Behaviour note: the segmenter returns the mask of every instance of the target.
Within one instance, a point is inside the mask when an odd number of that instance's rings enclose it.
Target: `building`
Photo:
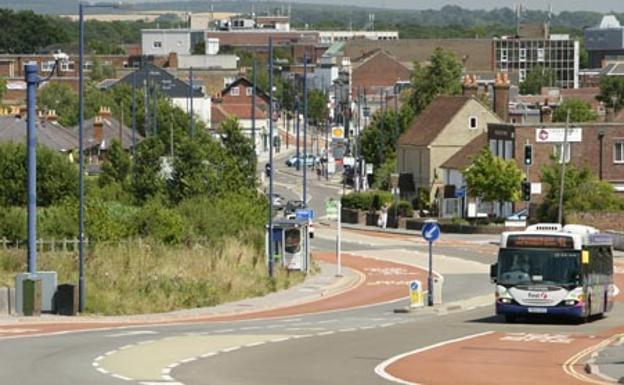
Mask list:
[[[624,59],[624,27],[621,26],[615,15],[605,15],[598,26],[585,29],[584,34],[585,49],[587,50],[589,58],[589,68],[600,68],[605,67],[603,63],[605,60],[621,58]]]
[[[142,68],[134,72],[134,81],[137,87],[146,90],[150,93],[157,92],[162,94],[169,98],[173,104],[188,113],[191,108],[190,97],[191,93],[190,84],[179,79],[169,72],[152,64],[147,64]],[[196,80],[192,92],[192,103],[193,111],[206,125],[210,125],[210,98],[206,96],[202,89],[202,81]],[[125,84],[129,86],[133,86],[133,74],[128,74],[114,84]]]
[[[37,144],[67,154],[78,147],[78,139],[76,134],[58,123],[55,111],[49,111],[45,113],[40,111],[36,125],[37,137]],[[27,144],[27,128],[26,109],[21,109],[14,107],[10,109],[0,109],[0,143],[16,143]]]
[[[398,141],[397,168],[399,173],[411,175],[415,189],[411,194],[422,190],[429,191],[430,199],[439,199],[443,198],[444,178],[442,171],[442,165],[465,146],[480,135],[486,132],[488,123],[502,123],[501,119],[475,98],[471,96],[439,96],[417,117],[410,127],[401,136]]]
[[[267,150],[269,146],[269,116],[268,112],[269,106],[269,96],[265,94],[262,90],[256,88],[255,113],[255,134],[252,130],[253,124],[253,83],[244,77],[240,77],[227,86],[217,95],[213,98],[212,103],[211,123],[210,126],[213,130],[218,128],[221,123],[229,118],[234,117],[238,119],[240,126],[244,133],[250,137],[255,136],[256,141],[255,145],[258,152]],[[277,128],[274,133],[277,137]]]
[[[568,35],[557,35],[553,34],[540,37],[505,37],[494,39],[493,44],[494,55],[493,59],[495,71],[500,72],[517,73],[519,82],[523,82],[532,68],[539,65],[553,70],[555,75],[555,86],[562,88],[579,88],[579,41],[571,39]]]
[[[393,89],[398,82],[409,82],[411,77],[411,70],[386,51],[382,50],[376,50],[352,62],[352,74],[351,76],[352,94],[356,94],[356,90],[362,90],[366,89],[369,92],[376,94],[381,89]]]
[[[319,37],[319,42],[322,44],[332,44],[336,42],[355,40],[385,41],[399,40],[399,31],[318,31]]]
[[[141,32],[141,54],[148,57],[153,56],[166,56],[173,52],[179,55],[188,55],[193,53],[197,45],[204,42],[203,34],[203,30],[181,29],[143,29]]]

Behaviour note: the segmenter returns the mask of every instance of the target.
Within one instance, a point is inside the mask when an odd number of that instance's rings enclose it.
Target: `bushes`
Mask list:
[[[368,192],[355,193],[343,196],[341,199],[342,207],[346,208],[364,210],[378,210],[382,207],[384,203],[388,204],[392,202],[392,195],[390,192],[382,191],[366,191]]]
[[[144,237],[150,236],[167,244],[175,244],[179,243],[189,236],[188,225],[180,213],[172,209],[164,207],[158,199],[154,199],[145,204],[138,212],[135,219],[136,227],[138,234]]]
[[[396,205],[396,208],[397,216],[402,217],[406,217],[410,218],[413,217],[413,210],[412,206],[409,202],[402,200],[397,203],[392,205],[389,210],[390,213],[394,213],[395,207]]]

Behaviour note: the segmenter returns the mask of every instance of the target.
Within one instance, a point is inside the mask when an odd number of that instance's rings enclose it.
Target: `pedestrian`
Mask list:
[[[321,169],[319,165],[316,169],[317,177],[317,178],[320,182],[321,178]]]
[[[386,229],[388,216],[388,207],[386,203],[384,203],[382,207],[381,220],[383,229]]]

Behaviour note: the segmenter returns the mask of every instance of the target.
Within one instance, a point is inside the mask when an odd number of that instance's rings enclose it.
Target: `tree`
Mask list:
[[[563,212],[564,216],[571,211],[618,211],[624,209],[624,200],[614,190],[610,183],[599,180],[592,174],[588,167],[578,167],[572,164],[568,164],[565,171],[563,202],[564,208]],[[541,221],[557,222],[558,218],[561,176],[561,165],[555,157],[551,157],[551,163],[543,166],[541,179],[546,188],[546,192],[543,203],[538,207],[538,216]]]
[[[324,122],[328,115],[327,98],[325,94],[321,90],[315,89],[309,92],[308,99],[308,118],[312,124],[317,126],[323,122]]]
[[[60,124],[66,127],[72,127],[78,124],[78,96],[67,83],[51,82],[39,90],[37,100],[38,107],[42,110],[55,110]]]
[[[234,164],[240,173],[241,178],[247,179],[248,188],[255,188],[257,162],[253,144],[250,138],[244,135],[236,118],[229,118],[221,124],[218,130],[227,155],[233,158]]]
[[[489,147],[485,147],[473,161],[473,163],[463,172],[470,195],[481,199],[487,202],[499,202],[501,205],[505,202],[514,202],[520,200],[520,188],[523,178],[523,174],[513,160],[505,160],[499,157],[494,156]]]
[[[115,70],[112,65],[104,64],[99,60],[94,58],[91,63],[93,63],[92,68],[90,75],[90,79],[95,82],[97,82],[106,79],[110,79],[115,77]]]
[[[1,103],[7,90],[7,83],[5,78],[4,77],[0,77],[0,103]]]
[[[609,107],[615,107],[618,111],[624,104],[624,79],[620,76],[602,76],[599,85],[600,89],[600,93],[597,98],[599,100],[605,103]]]
[[[0,9],[0,25],[2,25],[0,32],[0,53],[32,54],[49,45],[69,42],[70,36],[60,26],[59,19],[41,15],[38,15],[31,11],[15,11],[8,9]]]
[[[123,149],[119,141],[115,139],[112,141],[105,160],[101,168],[102,173],[101,174],[98,181],[101,187],[113,183],[125,184],[131,168],[131,162],[130,157]]]
[[[578,99],[567,99],[558,106],[554,112],[553,117],[553,122],[566,122],[568,110],[570,113],[569,122],[594,122],[597,118],[597,114],[593,110],[590,104]]]
[[[39,146],[37,150],[37,206],[48,206],[61,201],[66,197],[78,195],[78,173],[75,165],[71,163],[69,157],[48,148]],[[0,175],[2,179],[0,186],[0,206],[23,206],[27,204],[27,169],[26,165],[27,151],[25,144],[0,143]]]
[[[555,73],[552,69],[543,67],[542,65],[537,65],[532,68],[528,73],[524,81],[520,85],[520,94],[541,94],[541,87],[551,86],[555,86]]]
[[[149,198],[157,196],[163,192],[165,184],[164,179],[161,174],[161,157],[165,151],[165,147],[161,141],[155,137],[150,137],[138,144],[135,153],[134,168],[131,189],[135,198],[138,202],[146,202]]]
[[[450,95],[459,94],[461,91],[461,76],[463,71],[463,67],[461,63],[454,54],[437,47],[430,59],[431,65],[424,67],[417,62],[414,63],[414,68],[411,81],[412,85],[411,102],[413,110],[416,114],[420,114],[431,102],[436,96],[445,94]]]

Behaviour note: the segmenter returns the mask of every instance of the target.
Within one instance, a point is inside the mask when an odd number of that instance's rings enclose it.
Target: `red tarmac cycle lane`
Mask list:
[[[342,254],[342,265],[357,271],[363,275],[363,279],[354,287],[342,292],[322,298],[301,303],[272,309],[232,314],[197,316],[190,318],[163,317],[156,320],[134,320],[103,322],[96,322],[86,319],[82,322],[79,318],[71,318],[66,322],[26,322],[21,322],[16,324],[0,325],[0,338],[11,336],[23,336],[96,329],[157,324],[180,323],[192,323],[246,320],[289,316],[338,310],[371,305],[397,300],[408,295],[408,283],[415,279],[426,282],[427,273],[420,269],[406,265],[347,254]],[[314,259],[335,264],[335,252],[314,253]]]

